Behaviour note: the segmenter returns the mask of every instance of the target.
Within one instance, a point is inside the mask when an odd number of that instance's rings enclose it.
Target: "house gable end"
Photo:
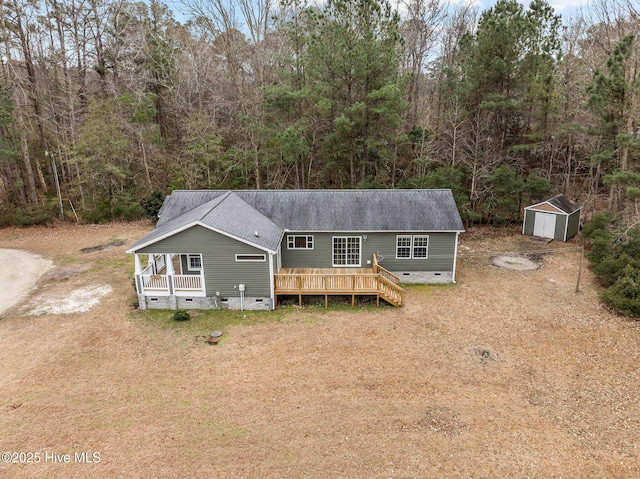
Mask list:
[[[127,252],[132,253],[142,248],[180,232],[197,224],[204,226],[212,230],[271,252],[276,251],[281,241],[284,230],[232,193],[228,192],[194,208],[171,220],[158,225],[150,233],[130,247]],[[189,195],[184,195],[190,199],[189,204],[194,203]],[[174,199],[173,203],[180,203]]]

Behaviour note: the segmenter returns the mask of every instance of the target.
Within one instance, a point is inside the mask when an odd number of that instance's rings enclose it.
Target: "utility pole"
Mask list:
[[[578,275],[577,279],[576,290],[575,289],[576,294],[579,293],[580,280],[581,278],[583,262],[584,254],[584,246],[581,246],[581,253],[579,267]]]
[[[45,156],[51,156],[52,167],[53,171],[57,194],[60,212],[60,220],[64,220],[63,202],[61,194],[59,180],[57,170],[57,166],[56,166],[54,153],[47,150],[45,152]]]

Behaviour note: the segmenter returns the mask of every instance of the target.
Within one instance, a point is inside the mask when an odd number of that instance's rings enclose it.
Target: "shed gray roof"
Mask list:
[[[568,214],[575,213],[573,212],[577,211],[582,208],[582,205],[574,203],[564,194],[558,194],[540,203],[531,206],[527,208],[535,207],[545,203],[547,203],[555,207]]]
[[[254,243],[260,241],[262,246],[272,250],[276,249],[284,229],[292,231],[372,232],[377,231],[401,232],[406,231],[453,231],[462,232],[464,228],[451,191],[447,189],[435,190],[245,190],[237,191],[205,190],[193,191],[177,190],[166,198],[159,213],[159,220],[155,230],[131,247],[130,251],[153,242],[175,230],[197,221],[205,222],[209,226]],[[256,230],[261,234],[258,238],[253,235]]]

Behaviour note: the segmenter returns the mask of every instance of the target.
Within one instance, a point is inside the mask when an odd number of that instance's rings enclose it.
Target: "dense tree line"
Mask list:
[[[640,319],[640,230],[637,223],[630,225],[626,224],[618,218],[605,212],[596,214],[593,218],[585,227],[583,237],[591,246],[588,252],[588,256],[593,266],[593,270],[599,283],[602,287],[601,294],[602,300],[609,306],[622,314]]]
[[[329,0],[318,4],[295,0],[183,0],[182,8],[189,20],[179,22],[166,5],[155,0],[146,3],[121,0],[4,0],[0,5],[2,65],[0,75],[0,196],[4,221],[31,221],[61,215],[73,220],[100,221],[141,216],[142,206],[175,188],[362,188],[451,187],[466,221],[504,222],[519,219],[523,203],[560,191],[586,204],[587,215],[604,208],[625,215],[635,214],[640,156],[640,14],[635,0],[600,0],[587,12],[563,22],[546,1],[534,0],[526,7],[513,0],[501,0],[483,13],[468,5],[446,5],[434,0],[401,0],[396,7],[385,0]]]

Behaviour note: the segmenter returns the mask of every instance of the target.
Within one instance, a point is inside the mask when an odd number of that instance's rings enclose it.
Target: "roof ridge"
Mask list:
[[[329,188],[304,188],[302,189],[251,189],[225,190],[234,193],[271,193],[275,192],[282,193],[293,193],[308,192],[312,193],[319,192],[344,193],[377,192],[397,192],[428,191],[450,191],[450,188],[366,188],[362,189],[354,188],[339,188],[335,189]],[[221,190],[205,190],[208,191],[223,191]]]
[[[200,216],[198,218],[199,221],[203,220],[205,216],[206,216],[212,211],[218,207],[222,202],[224,202],[227,197],[233,193],[230,191],[225,191],[227,192],[218,197],[212,199],[200,206],[203,206],[207,204],[215,201],[216,203],[214,204],[209,208]]]

